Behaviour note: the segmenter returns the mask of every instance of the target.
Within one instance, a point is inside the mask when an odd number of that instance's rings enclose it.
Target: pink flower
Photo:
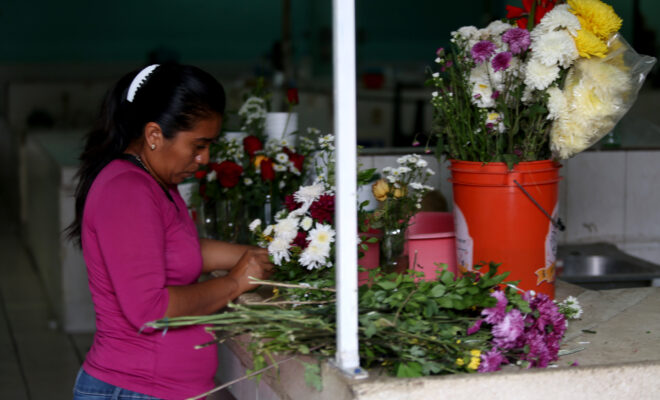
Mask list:
[[[470,53],[474,61],[478,64],[480,64],[488,60],[494,53],[496,48],[495,44],[487,40],[483,40],[475,44],[471,49]]]
[[[512,59],[512,54],[509,52],[501,52],[494,56],[491,63],[493,67],[494,71],[505,70],[509,68],[511,59]]]
[[[480,319],[476,321],[475,322],[472,326],[468,328],[467,333],[467,335],[471,335],[479,331],[479,330],[481,326],[484,321],[483,319]]]
[[[508,44],[510,51],[514,54],[518,54],[528,49],[531,43],[529,31],[525,29],[518,28],[514,28],[505,32],[502,37],[502,41]]]

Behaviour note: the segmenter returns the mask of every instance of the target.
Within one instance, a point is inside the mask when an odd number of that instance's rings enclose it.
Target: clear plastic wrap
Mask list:
[[[566,159],[584,150],[594,144],[610,132],[635,102],[639,91],[656,61],[654,57],[639,55],[625,40],[620,34],[614,34],[608,42],[608,55],[603,58],[581,58],[570,68],[562,92],[565,103],[565,110],[561,118],[554,122],[551,134],[551,147],[556,157]]]

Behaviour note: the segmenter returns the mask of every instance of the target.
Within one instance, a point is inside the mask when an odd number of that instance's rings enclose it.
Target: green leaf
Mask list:
[[[383,282],[378,282],[378,286],[385,290],[391,290],[397,287],[397,283],[389,281],[381,281]]]
[[[415,362],[403,363],[405,362],[400,362],[397,367],[396,372],[396,376],[404,378],[407,377],[418,377],[422,376],[422,367],[419,363]]]
[[[310,386],[314,388],[318,391],[322,391],[323,387],[321,374],[321,370],[319,365],[314,363],[310,363],[302,362],[305,368],[304,375],[305,382]]]
[[[432,288],[431,291],[431,296],[434,297],[440,297],[444,295],[446,291],[446,287],[444,285],[438,284]]]
[[[446,285],[451,285],[453,282],[454,284],[454,274],[451,272],[447,270],[446,270],[442,273],[441,277],[441,281]]]

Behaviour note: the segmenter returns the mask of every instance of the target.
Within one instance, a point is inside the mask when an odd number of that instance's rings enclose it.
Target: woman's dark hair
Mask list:
[[[209,74],[196,67],[172,64],[159,66],[144,80],[135,93],[131,103],[127,99],[127,93],[132,81],[142,69],[131,72],[120,79],[106,96],[95,128],[87,135],[84,149],[80,158],[81,164],[77,174],[79,180],[75,194],[75,219],[66,231],[69,239],[81,244],[81,228],[85,201],[90,188],[97,175],[107,164],[121,155],[131,143],[140,138],[147,123],[152,122],[159,124],[165,138],[173,138],[178,132],[192,129],[200,121],[224,113],[225,105],[225,93],[221,84]]]

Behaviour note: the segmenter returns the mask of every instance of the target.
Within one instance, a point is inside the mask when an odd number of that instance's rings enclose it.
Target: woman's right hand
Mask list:
[[[237,283],[236,296],[248,291],[254,289],[259,285],[253,283],[248,277],[252,277],[263,280],[268,278],[271,274],[274,267],[269,258],[267,249],[252,247],[245,251],[237,263],[230,271],[228,275]]]

